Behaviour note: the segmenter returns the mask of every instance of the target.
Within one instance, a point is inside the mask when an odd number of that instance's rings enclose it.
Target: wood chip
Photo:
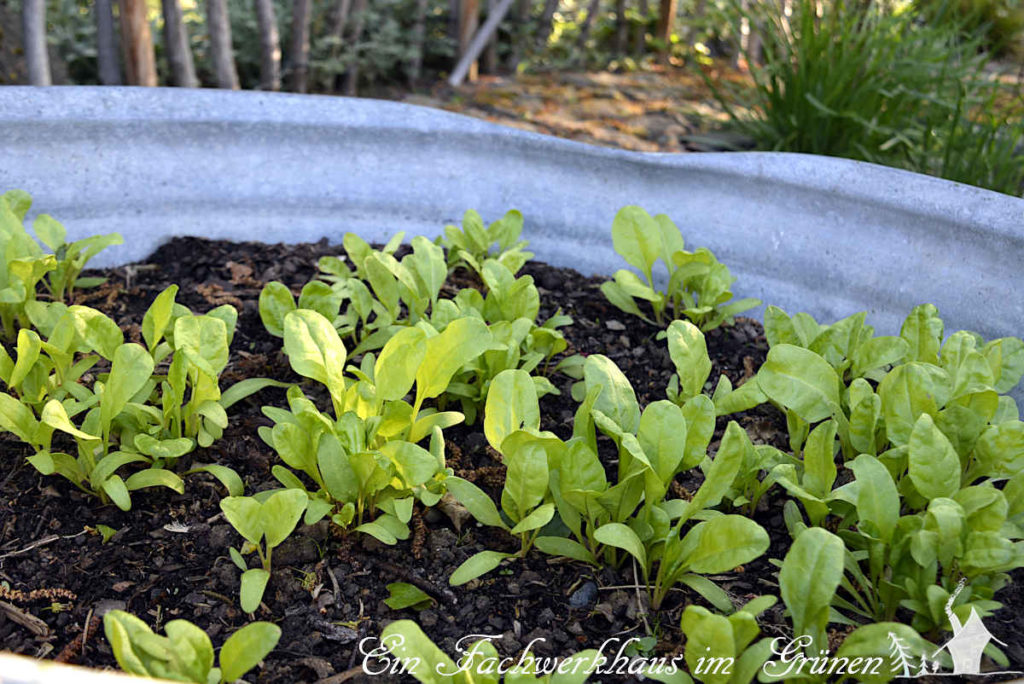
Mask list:
[[[37,636],[45,636],[49,635],[49,629],[46,623],[40,619],[32,615],[21,610],[12,604],[6,602],[0,601],[0,610],[10,619],[14,622],[24,627]]]

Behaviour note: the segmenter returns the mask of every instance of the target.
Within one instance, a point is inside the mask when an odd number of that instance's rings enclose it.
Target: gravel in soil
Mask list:
[[[649,611],[630,568],[597,570],[534,552],[458,589],[449,588],[448,577],[466,558],[483,549],[514,550],[517,544],[503,533],[465,521],[458,526],[437,508],[415,513],[412,538],[389,548],[362,534],[341,538],[324,523],[301,528],[274,553],[274,575],[256,618],[276,622],[284,631],[278,647],[248,679],[263,682],[338,681],[359,666],[385,624],[411,617],[450,655],[467,634],[489,634],[503,656],[517,656],[529,643],[538,656],[564,656],[608,641],[657,634],[656,656],[682,653],[679,617],[685,605],[704,601],[685,587],[674,591],[659,612]],[[170,619],[187,618],[206,630],[217,644],[251,619],[237,607],[239,573],[226,551],[242,541],[218,511],[223,488],[207,474],[189,476],[184,496],[160,488],[137,492],[131,512],[101,505],[60,478],[42,476],[23,462],[28,450],[9,435],[0,434],[0,580],[13,592],[0,614],[0,646],[3,650],[100,667],[116,667],[97,616],[110,608],[126,609],[160,629]],[[178,301],[199,312],[228,302],[240,312],[231,361],[221,386],[251,376],[297,381],[280,349],[280,340],[266,333],[259,318],[256,300],[264,283],[278,279],[297,290],[314,275],[318,257],[341,252],[326,242],[299,245],[234,244],[182,237],[163,246],[145,262],[106,271],[108,283],[78,298],[110,315],[136,340],[143,313],[158,293],[173,282],[180,286]],[[543,318],[560,309],[575,320],[566,331],[571,353],[605,353],[626,373],[642,406],[662,397],[673,368],[663,341],[656,340],[657,328],[617,311],[597,291],[602,280],[533,261],[524,268],[540,289]],[[269,389],[232,408],[230,426],[220,441],[185,458],[186,462],[227,464],[242,476],[248,493],[278,486],[269,473],[277,457],[257,436],[258,427],[269,424],[259,407],[284,404],[284,390]],[[713,381],[723,372],[736,385],[754,376],[768,349],[758,322],[742,317],[733,325],[707,334]],[[788,545],[778,492],[771,492],[753,516],[771,533],[772,545],[765,557],[715,580],[738,601],[777,591],[769,558],[782,558]],[[459,426],[446,431],[448,464],[495,495],[501,488],[503,469],[478,428]],[[542,427],[568,438],[576,405],[571,398],[569,377],[551,377],[562,394],[542,399]],[[736,417],[756,442],[785,446],[785,420],[772,407],[761,407]],[[1019,667],[1024,661],[1017,635],[1024,632],[1024,612],[1010,608],[985,621]],[[435,600],[427,610],[393,610],[384,604],[390,582],[414,583]],[[776,606],[762,619],[762,632],[770,637],[786,635],[781,607]],[[682,497],[700,482],[696,476],[683,474],[673,492]],[[1009,606],[1022,606],[1018,581],[998,597]],[[96,529],[102,524],[117,531],[106,544]],[[604,676],[601,682],[630,681],[629,677]],[[463,287],[473,281],[460,272],[455,279]],[[712,452],[726,424],[720,419]],[[382,681],[356,674],[350,681]]]

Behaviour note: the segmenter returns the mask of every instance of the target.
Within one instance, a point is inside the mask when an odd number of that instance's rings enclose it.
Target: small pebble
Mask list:
[[[583,608],[589,606],[596,600],[598,593],[598,588],[595,582],[589,581],[585,583],[570,596],[569,603],[572,608]]]

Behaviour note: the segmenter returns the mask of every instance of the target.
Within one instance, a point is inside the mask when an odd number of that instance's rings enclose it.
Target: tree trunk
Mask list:
[[[291,69],[291,88],[293,92],[302,93],[307,92],[308,63],[310,47],[309,42],[311,11],[311,0],[295,0],[293,7],[293,16],[290,55]]]
[[[228,12],[227,0],[207,0],[207,22],[210,39],[210,55],[217,86],[226,89],[239,89],[239,84],[238,76],[234,61],[230,19]]]
[[[359,69],[358,63],[359,55],[359,42],[363,33],[368,5],[368,0],[356,0],[353,8],[355,16],[349,36],[349,53],[351,57],[348,69],[345,74],[344,85],[344,94],[348,96],[356,96],[358,87]]]
[[[330,26],[328,32],[328,38],[332,39],[331,50],[331,61],[336,62],[340,57],[344,41],[344,35],[348,20],[351,7],[351,0],[337,0],[330,21]],[[323,84],[326,91],[335,92],[339,74],[335,71],[331,71],[325,78]]]
[[[158,84],[153,43],[147,14],[148,10],[146,0],[120,0],[120,10],[122,45],[125,59],[126,80],[129,85],[133,85],[154,87]]]
[[[162,10],[164,21],[164,34],[166,54],[171,73],[171,79],[174,84],[180,87],[194,88],[199,86],[192,55],[189,39],[178,0],[162,0]]]
[[[671,49],[671,36],[676,12],[677,0],[660,0],[659,15],[659,19],[657,29],[657,38],[661,45],[659,52],[659,58],[663,63],[667,62]]]
[[[580,53],[580,61],[585,61],[584,50],[588,39],[593,20],[600,8],[600,0],[591,0],[587,8],[585,17],[581,26],[577,42],[577,47]]]
[[[96,26],[98,73],[100,82],[104,85],[121,85],[120,61],[118,55],[111,0],[95,0],[94,7]]]
[[[260,89],[274,91],[280,90],[280,71],[281,53],[279,33],[274,7],[273,0],[255,0],[256,15],[260,39],[261,63]]]
[[[449,9],[448,18],[448,25],[447,29],[449,38],[457,45],[459,38],[459,14],[460,0],[448,0]]]
[[[52,84],[46,36],[46,0],[22,0],[22,11],[24,52],[29,84],[36,86],[47,86]]]
[[[640,22],[634,27],[633,44],[633,50],[634,60],[638,62],[642,61],[646,53],[646,36],[649,17],[649,7],[648,0],[639,0],[638,11],[640,18]]]
[[[692,47],[696,45],[698,33],[694,27],[694,25],[700,23],[706,12],[706,6],[707,0],[698,0],[694,10],[692,18],[693,22],[687,31],[687,36],[688,44]]]
[[[460,85],[469,72],[471,67],[496,33],[501,22],[510,9],[514,0],[500,0],[481,28],[475,34],[449,76],[448,83],[455,88]]]
[[[479,26],[479,9],[478,0],[460,0],[459,11],[459,32],[458,55],[459,59],[466,54],[471,41]],[[476,80],[478,72],[477,63],[473,62],[469,68],[467,80],[471,82]]]
[[[495,74],[498,70],[498,32],[496,31],[488,42],[483,53],[483,69],[486,74]],[[486,10],[489,17],[496,9],[497,5],[497,0],[486,0]]]
[[[529,25],[531,10],[531,0],[517,0],[516,7],[516,14],[514,22],[515,26],[515,38],[507,65],[510,71],[515,73],[524,55],[525,51],[526,42],[530,37]]]
[[[538,42],[538,49],[545,49],[548,40],[553,29],[553,16],[559,5],[559,0],[545,0],[545,3],[540,22]]]
[[[626,15],[626,4],[625,0],[616,0],[616,28],[614,50],[615,56],[620,59],[625,55],[627,38],[628,21]]]
[[[414,86],[418,81],[421,75],[423,58],[424,54],[426,17],[428,6],[428,0],[417,0],[416,15],[413,29],[412,42],[412,54],[409,65],[408,72],[408,79],[410,87]]]

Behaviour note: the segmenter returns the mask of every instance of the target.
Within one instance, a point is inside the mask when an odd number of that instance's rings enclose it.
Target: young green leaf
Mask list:
[[[538,430],[540,425],[540,415],[537,394],[534,382],[528,373],[520,369],[507,369],[495,376],[488,391],[485,412],[484,431],[490,445],[496,450],[501,452],[502,444],[509,435],[520,430]]]
[[[679,398],[686,400],[700,393],[711,371],[712,366],[708,354],[705,338],[698,327],[687,321],[677,320],[670,323],[667,333],[669,353],[678,375],[681,393]]]
[[[222,682],[233,682],[241,678],[261,661],[276,647],[281,635],[281,628],[269,622],[254,622],[243,627],[226,639],[219,656],[220,669]]]
[[[819,646],[826,632],[832,600],[843,576],[845,547],[841,539],[824,529],[815,527],[806,529],[798,535],[786,555],[779,573],[779,585],[781,597],[789,612],[795,634],[808,635],[816,639]]]
[[[454,586],[460,586],[495,569],[505,560],[514,556],[511,554],[487,550],[473,555],[458,567],[449,578],[449,585]]]
[[[253,568],[243,572],[241,577],[240,594],[240,605],[243,611],[250,614],[255,612],[259,607],[271,574],[262,568]]]
[[[835,370],[818,354],[792,345],[781,344],[770,349],[766,360],[756,377],[760,389],[772,400],[793,411],[805,421],[813,423],[829,417],[840,407],[840,382]]]
[[[931,416],[926,413],[920,416],[915,424],[908,443],[909,466],[909,477],[920,494],[929,499],[954,496],[961,488],[961,462],[952,445],[946,437],[936,426]]]

